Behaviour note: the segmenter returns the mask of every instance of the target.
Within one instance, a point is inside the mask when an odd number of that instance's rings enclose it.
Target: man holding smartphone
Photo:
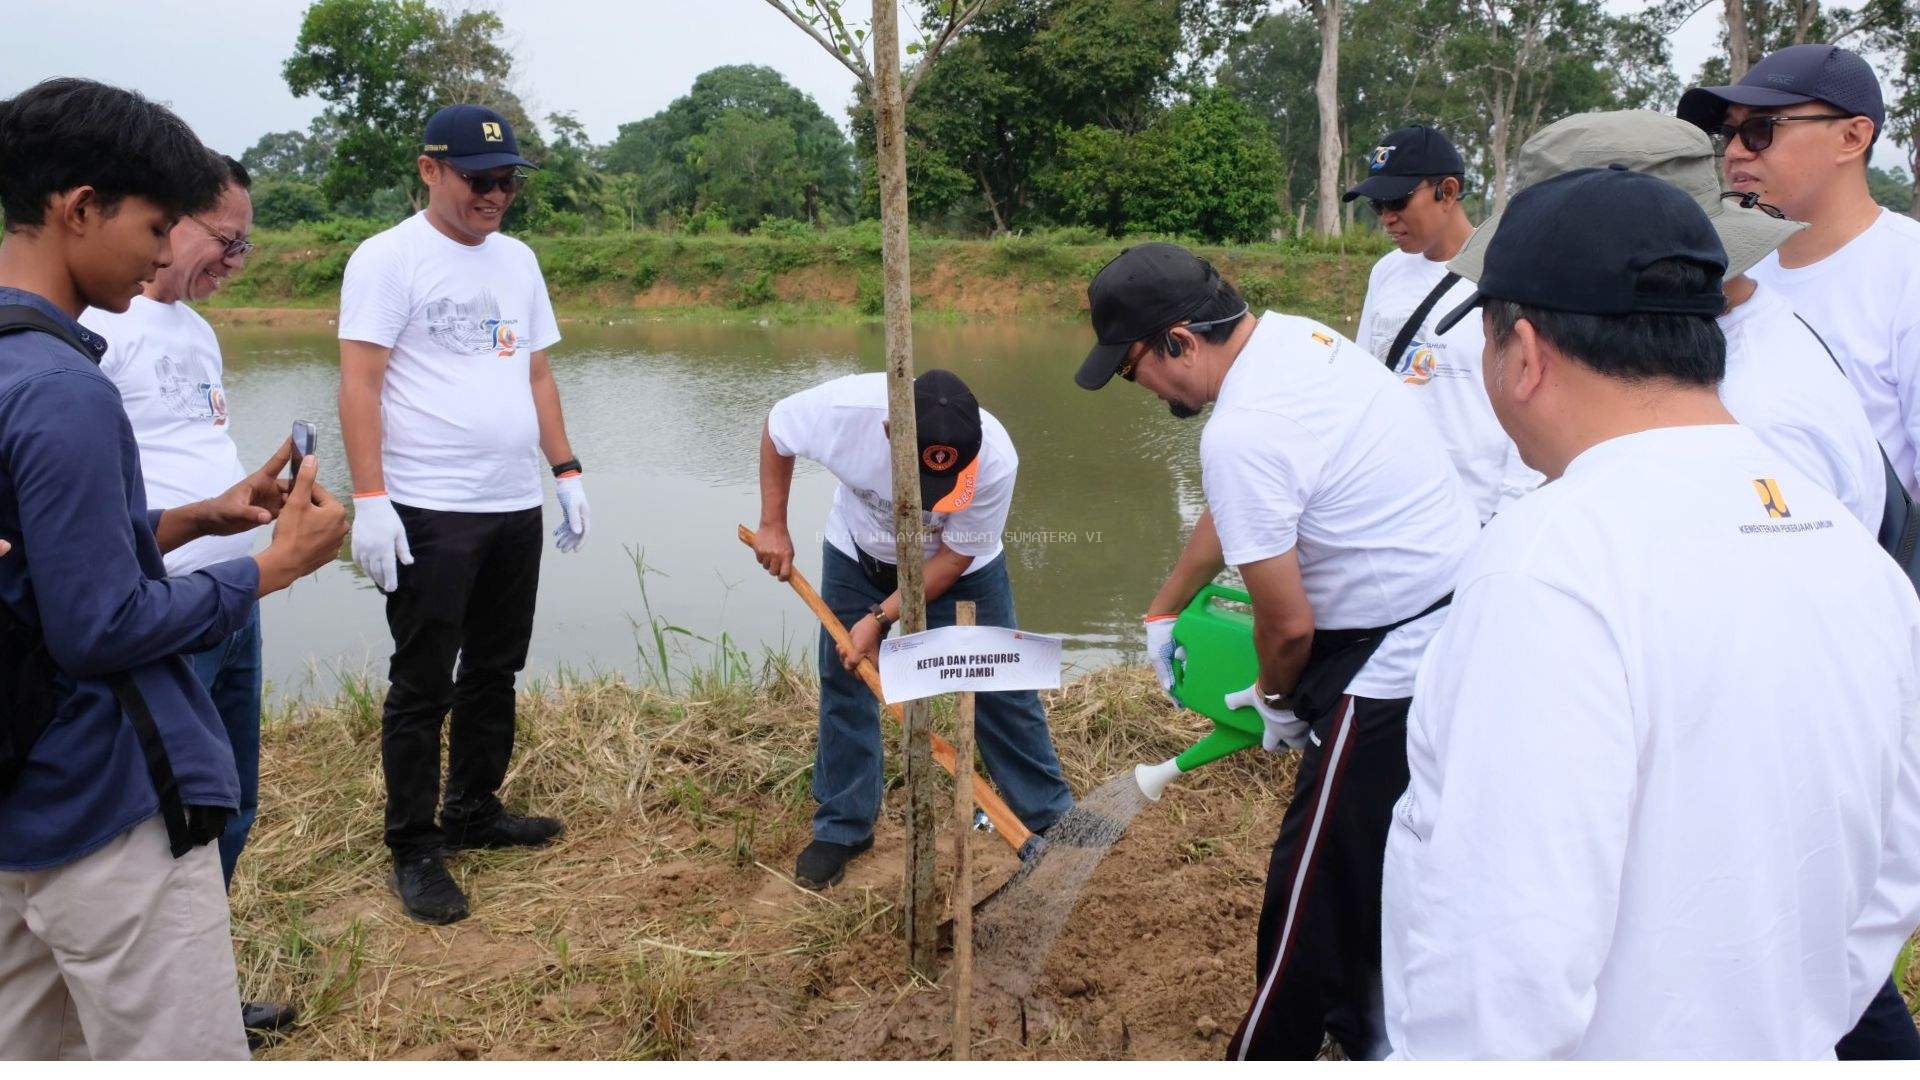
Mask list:
[[[387,792],[385,839],[395,862],[390,884],[410,917],[438,925],[467,916],[467,898],[443,866],[446,850],[544,845],[564,830],[559,819],[507,813],[497,796],[513,749],[516,676],[525,663],[532,630],[541,551],[541,452],[552,470],[563,519],[553,533],[560,551],[576,551],[588,532],[588,506],[546,352],[560,337],[537,258],[525,244],[498,232],[529,162],[519,155],[509,121],[481,105],[453,105],[430,118],[416,168],[428,194],[427,209],[361,244],[347,266],[341,296],[341,427],[355,486],[354,561],[383,593],[394,646],[382,723],[382,754]],[[440,815],[441,727],[451,710],[446,793]]]
[[[172,230],[173,262],[147,282],[123,313],[88,308],[80,323],[110,342],[99,369],[117,385],[138,445],[149,506],[177,507],[218,495],[248,476],[231,435],[229,402],[223,386],[223,358],[212,328],[188,303],[207,300],[243,267],[251,245],[250,177],[238,162],[226,157],[227,181],[212,208],[182,217]],[[239,779],[240,803],[217,842],[223,877],[230,890],[236,864],[256,816],[258,803],[262,677],[260,617],[257,602],[238,629],[214,646],[188,655],[188,660],[213,701],[232,748]],[[257,529],[231,535],[203,537],[165,554],[167,575],[177,577],[253,553]],[[242,1008],[251,1041],[290,1025],[298,1015],[289,1003],[247,1002]],[[261,481],[271,486],[279,478],[267,473]]]

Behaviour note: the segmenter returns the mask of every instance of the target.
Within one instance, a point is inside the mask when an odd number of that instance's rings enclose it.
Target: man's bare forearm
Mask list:
[[[772,440],[769,429],[763,426],[760,453],[759,473],[761,504],[760,523],[763,527],[774,526],[785,528],[788,520],[788,506],[796,459],[780,453]]]
[[[1225,568],[1224,553],[1209,510],[1202,514],[1167,579],[1148,608],[1147,615],[1167,615],[1179,613],[1199,590],[1216,578]]]
[[[531,388],[536,411],[541,449],[550,465],[557,465],[572,460],[575,456],[568,439],[560,395],[545,352],[541,351],[532,355],[530,367]]]
[[[341,432],[350,471],[354,494],[382,491],[385,487],[381,453],[382,434],[381,401],[388,350],[364,342],[342,341],[342,368],[339,398]]]

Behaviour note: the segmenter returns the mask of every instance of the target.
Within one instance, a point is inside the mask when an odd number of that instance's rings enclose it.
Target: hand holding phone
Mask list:
[[[292,424],[291,437],[293,452],[289,462],[289,476],[297,477],[301,466],[306,459],[315,455],[316,435],[314,426],[310,421],[296,420]]]

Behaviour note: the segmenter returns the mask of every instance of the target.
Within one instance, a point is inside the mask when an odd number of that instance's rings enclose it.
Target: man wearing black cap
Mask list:
[[[1254,1004],[1228,1046],[1233,1058],[1314,1058],[1330,1033],[1352,1057],[1378,1057],[1386,1048],[1378,1002],[1380,868],[1390,809],[1406,782],[1405,719],[1419,658],[1442,621],[1457,569],[1478,534],[1479,522],[1431,421],[1406,386],[1370,355],[1320,323],[1270,312],[1255,319],[1236,290],[1187,249],[1166,243],[1129,248],[1100,271],[1088,290],[1097,343],[1075,376],[1082,388],[1099,389],[1116,374],[1159,396],[1176,416],[1193,416],[1212,403],[1200,450],[1207,509],[1145,617],[1150,658],[1170,691],[1173,621],[1195,593],[1230,564],[1239,569],[1252,599],[1260,677],[1227,701],[1254,709],[1266,725],[1265,748],[1303,748],[1294,792],[1273,851],[1259,933]]]
[[[761,515],[755,548],[761,565],[785,581],[795,560],[786,511],[796,456],[821,464],[839,480],[822,545],[821,597],[850,631],[854,652],[840,652],[824,629],[819,637],[820,717],[812,790],[816,803],[811,842],[796,859],[795,877],[805,887],[824,890],[842,880],[847,862],[872,847],[872,829],[882,801],[883,753],[876,700],[852,672],[862,657],[875,658],[880,640],[900,616],[885,373],[848,375],[790,396],[773,406],[763,431],[760,455]],[[930,628],[954,623],[956,601],[974,600],[980,625],[1017,627],[1002,538],[1019,462],[1008,433],[955,374],[936,368],[918,376],[914,385],[925,540],[924,582]],[[1041,833],[1072,807],[1037,692],[982,693],[978,698],[978,745],[988,773],[1025,825]]]
[[[1817,331],[1845,368],[1904,487],[1920,496],[1915,464],[1920,457],[1920,222],[1877,206],[1866,183],[1870,153],[1884,127],[1885,111],[1878,80],[1865,59],[1832,44],[1790,46],[1763,58],[1737,85],[1690,89],[1681,100],[1678,116],[1707,130],[1723,147],[1725,184],[1809,225],[1748,272],[1753,279],[1778,292]]]
[[[574,551],[587,535],[588,509],[546,352],[560,338],[540,267],[529,247],[497,232],[527,167],[505,117],[479,105],[454,105],[430,118],[417,168],[429,195],[426,209],[360,245],[347,265],[341,296],[341,427],[355,486],[354,561],[383,594],[395,646],[382,722],[382,754],[388,799],[384,837],[395,859],[391,885],[412,918],[447,924],[468,915],[467,899],[442,864],[446,849],[543,845],[561,834],[561,821],[506,813],[496,794],[508,767],[514,737],[516,673],[524,666],[532,629],[540,559],[542,487],[536,452],[552,467],[563,518],[554,535],[561,551]],[[446,800],[438,822],[441,727],[451,708]]]
[[[1488,342],[1484,377],[1494,409],[1528,463],[1554,480],[1496,517],[1458,578],[1453,611],[1421,665],[1408,732],[1409,786],[1394,811],[1382,893],[1384,997],[1394,1054],[1405,1057],[1830,1058],[1920,918],[1920,599],[1845,506],[1734,420],[1721,401],[1724,248],[1700,203],[1667,181],[1618,166],[1570,171],[1516,194],[1488,246],[1476,295],[1442,322],[1479,316]]]
[[[1398,249],[1383,256],[1372,269],[1355,339],[1411,387],[1434,421],[1481,520],[1489,520],[1501,505],[1537,486],[1540,477],[1519,463],[1513,445],[1492,414],[1478,373],[1483,346],[1477,324],[1467,320],[1442,336],[1433,325],[1473,290],[1445,265],[1458,253],[1475,229],[1461,201],[1465,167],[1456,148],[1435,127],[1413,126],[1389,134],[1368,154],[1368,177],[1344,194],[1345,201],[1366,198]]]

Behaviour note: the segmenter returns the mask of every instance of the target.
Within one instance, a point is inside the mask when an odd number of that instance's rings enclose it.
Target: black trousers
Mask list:
[[[415,562],[400,567],[398,589],[387,597],[387,616],[394,643],[382,721],[382,757],[387,793],[384,839],[397,858],[440,849],[445,839],[434,815],[440,796],[442,724],[451,710],[443,819],[448,826],[481,823],[502,811],[496,793],[505,776],[514,741],[516,675],[525,666],[532,630],[541,553],[542,523],[540,508],[501,513],[467,513],[426,510],[396,504]]]
[[[1271,857],[1257,943],[1255,1000],[1227,1049],[1230,1060],[1309,1060],[1318,1056],[1325,1034],[1331,1034],[1350,1059],[1382,1057],[1387,1049],[1381,986],[1381,895],[1384,853],[1393,806],[1407,785],[1406,724],[1411,699],[1378,700],[1348,696],[1313,732],[1314,739],[1303,752],[1294,790]]]
[[[1920,1059],[1920,1033],[1891,977],[1871,1002],[1857,1025],[1836,1047],[1836,1057],[1841,1060],[1907,1060]]]

